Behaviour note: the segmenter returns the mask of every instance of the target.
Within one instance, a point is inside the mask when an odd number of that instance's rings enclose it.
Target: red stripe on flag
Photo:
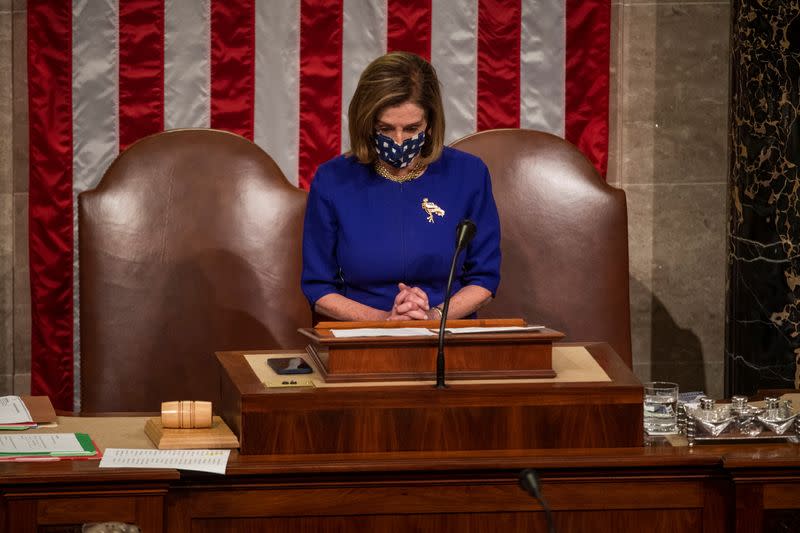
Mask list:
[[[73,280],[72,103],[72,36],[72,6],[70,1],[29,0],[27,45],[28,65],[30,174],[29,179],[29,246],[32,332],[31,345],[31,393],[39,395],[48,395],[57,409],[71,410],[73,406]]]
[[[255,80],[255,0],[240,0],[233,2],[226,0],[211,0],[211,92],[210,119],[211,127],[234,132],[251,140],[254,136]]]
[[[604,177],[607,169],[608,149],[609,62],[610,58],[610,0],[567,0],[565,114],[565,137],[582,151],[595,166]]]
[[[121,151],[142,137],[164,130],[164,0],[139,0],[119,3],[119,143]]]
[[[405,51],[414,53],[430,61],[431,51],[432,8],[431,0],[388,0],[387,7],[387,51]]]
[[[505,0],[480,0],[478,12],[477,95],[477,126],[479,131],[496,128],[518,128],[520,123],[520,66],[521,6],[519,0],[512,2]]]
[[[298,166],[299,185],[307,190],[317,166],[340,153],[341,140],[342,62],[342,44],[343,0],[301,0],[300,19],[300,73],[299,106],[299,143]]]

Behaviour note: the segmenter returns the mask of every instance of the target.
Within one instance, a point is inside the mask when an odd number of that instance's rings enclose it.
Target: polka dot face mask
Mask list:
[[[397,168],[403,168],[407,166],[413,158],[419,154],[425,141],[425,132],[421,131],[418,135],[406,140],[401,144],[396,143],[393,139],[380,133],[376,133],[374,137],[374,143],[376,151],[381,160]]]

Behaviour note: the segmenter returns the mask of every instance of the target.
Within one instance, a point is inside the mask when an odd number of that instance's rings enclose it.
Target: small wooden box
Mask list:
[[[330,329],[379,328],[397,328],[408,327],[438,329],[439,323],[434,321],[410,321],[406,322],[323,322],[312,328],[301,328],[299,332],[310,339],[307,351],[327,382],[433,380],[438,346],[438,336],[336,338]],[[521,378],[550,378],[555,376],[552,366],[552,343],[563,338],[563,333],[545,328],[529,331],[494,333],[473,333],[461,335],[446,334],[445,362],[447,380]],[[448,321],[447,328],[470,327],[526,327],[523,319],[487,319],[483,320],[460,320]]]

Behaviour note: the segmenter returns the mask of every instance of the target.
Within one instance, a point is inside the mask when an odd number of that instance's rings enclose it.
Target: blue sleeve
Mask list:
[[[464,266],[464,273],[461,278],[463,285],[477,285],[489,290],[494,298],[496,294],[500,280],[500,264],[501,260],[500,243],[500,226],[498,214],[492,191],[490,174],[486,166],[481,163],[482,181],[480,187],[475,195],[470,211],[470,216],[477,226],[477,233],[467,248]]]
[[[338,293],[338,266],[336,262],[336,244],[338,225],[337,217],[329,199],[325,197],[323,190],[323,181],[318,170],[312,182],[308,197],[304,221],[302,253],[303,257],[303,265],[301,279],[301,288],[313,309],[317,300],[329,293]]]

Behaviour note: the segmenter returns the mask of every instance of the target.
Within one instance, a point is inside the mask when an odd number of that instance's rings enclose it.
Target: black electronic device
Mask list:
[[[314,371],[302,357],[279,357],[277,358],[272,358],[267,360],[268,365],[279,375],[304,374],[308,374]]]

